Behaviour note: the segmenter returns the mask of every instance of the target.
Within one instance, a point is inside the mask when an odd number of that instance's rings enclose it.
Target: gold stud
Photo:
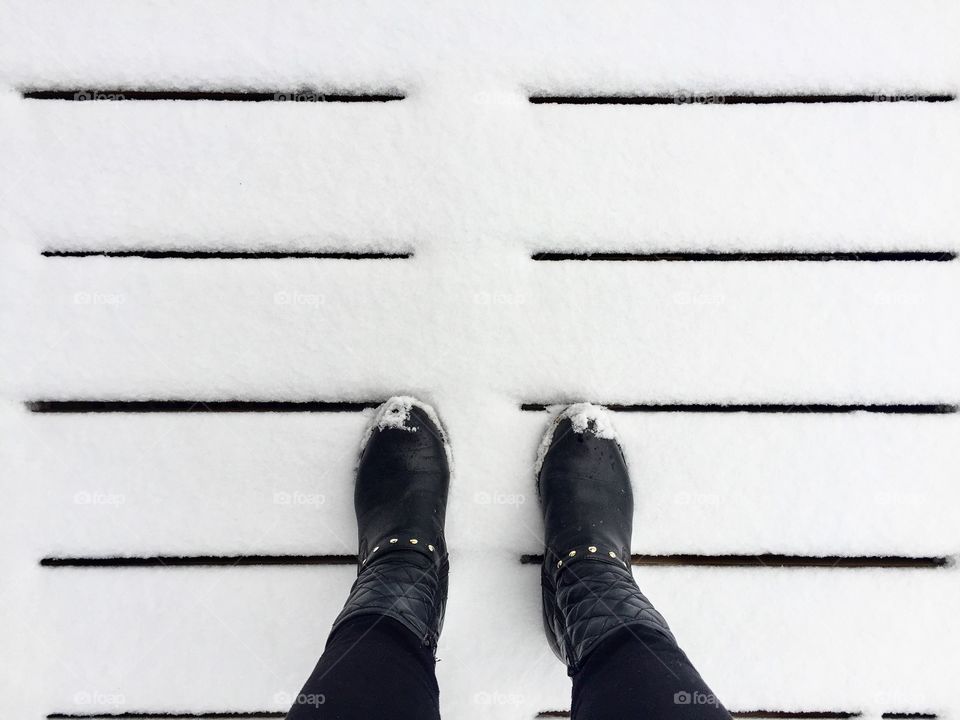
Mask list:
[[[571,550],[568,554],[569,557],[574,557],[576,554],[576,550]]]
[[[415,538],[411,538],[409,542],[412,544],[416,545],[418,542],[419,541]]]
[[[434,546],[432,544],[428,544],[428,548],[432,553],[435,549]]]
[[[392,538],[388,541],[392,544],[394,544],[398,542],[398,539],[396,538]]]
[[[610,550],[609,555],[612,558],[617,558],[617,556],[615,552],[611,551]]]
[[[595,546],[589,546],[588,548],[589,552],[594,553],[597,551],[597,547]]]
[[[557,563],[557,568],[560,568],[562,565],[563,560],[559,560]]]

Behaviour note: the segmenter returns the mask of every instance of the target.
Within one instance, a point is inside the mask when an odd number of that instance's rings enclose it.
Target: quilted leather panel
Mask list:
[[[624,626],[641,625],[650,627],[675,640],[666,621],[641,592],[629,570],[616,563],[593,560],[585,560],[567,565],[556,577],[556,619],[559,645],[571,670],[578,668],[593,648],[610,633]]]
[[[445,558],[438,568],[430,559],[417,552],[392,552],[363,568],[353,585],[344,607],[334,623],[331,637],[342,623],[355,616],[375,614],[389,617],[401,623],[417,636],[424,645],[436,646],[441,628],[446,599],[448,566]]]

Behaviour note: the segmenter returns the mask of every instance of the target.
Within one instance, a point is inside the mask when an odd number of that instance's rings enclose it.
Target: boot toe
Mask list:
[[[444,430],[435,411],[428,405],[414,398],[399,396],[390,398],[378,408],[363,440],[362,458],[373,455],[391,455],[421,464],[438,464],[437,470],[444,473],[449,471],[450,459],[449,447]]]
[[[541,466],[537,478],[537,487],[543,511],[547,551],[563,558],[573,549],[603,548],[621,558],[629,554],[633,512],[633,495],[626,462],[609,420],[589,406],[586,413],[573,406],[559,415],[546,434],[541,452]]]
[[[542,486],[544,478],[557,474],[590,478],[598,476],[626,475],[625,461],[608,412],[604,408],[584,403],[570,406],[560,413],[544,437],[539,450],[536,467],[538,486]]]

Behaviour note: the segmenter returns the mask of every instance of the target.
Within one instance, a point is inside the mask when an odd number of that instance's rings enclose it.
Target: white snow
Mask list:
[[[518,557],[543,550],[534,478],[539,442],[555,414],[571,403],[957,403],[960,399],[960,263],[551,263],[531,261],[533,251],[762,251],[957,250],[960,104],[561,106],[529,104],[530,92],[676,93],[957,92],[960,9],[949,0],[655,0],[432,2],[212,0],[163,2],[0,0],[0,439],[4,499],[0,506],[0,703],[12,718],[52,713],[280,711],[311,670],[355,571],[345,566],[130,569],[42,569],[41,557],[282,554],[339,555],[355,553],[352,471],[367,427],[395,421],[375,413],[48,415],[28,413],[24,400],[157,398],[381,401],[396,395],[435,407],[458,467],[450,498],[451,597],[437,666],[447,718],[522,718],[569,706],[569,680],[542,638],[537,569]],[[617,413],[613,420],[636,486],[634,553],[953,556],[960,550],[960,415]],[[734,709],[932,712],[957,718],[958,569],[933,570],[640,567],[636,576],[718,695]],[[383,104],[27,101],[18,90],[54,86],[81,89],[117,87],[400,90],[407,99]],[[42,249],[412,250],[411,260],[168,260],[40,257]],[[553,412],[520,411],[522,402],[550,405]],[[581,405],[575,418],[607,418]]]
[[[406,432],[416,432],[418,428],[408,426],[411,408],[417,403],[421,407],[425,407],[413,398],[405,397],[394,397],[389,399],[378,408],[374,418],[365,434],[364,445],[368,442],[370,435],[376,430],[396,429]]]

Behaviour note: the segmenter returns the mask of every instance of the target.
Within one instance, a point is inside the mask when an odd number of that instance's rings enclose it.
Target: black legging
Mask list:
[[[407,629],[387,617],[361,616],[343,624],[330,639],[321,658],[287,716],[288,720],[366,720],[389,717],[393,720],[439,720],[439,693],[431,649],[422,645]],[[725,720],[730,717],[679,647],[659,632],[635,625],[610,635],[592,651],[582,669],[573,676],[572,720]]]

